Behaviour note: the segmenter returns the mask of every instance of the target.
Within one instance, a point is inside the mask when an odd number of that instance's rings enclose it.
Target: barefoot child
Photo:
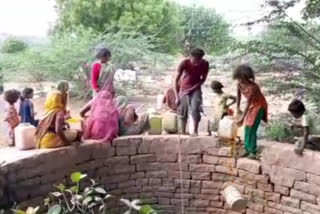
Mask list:
[[[4,93],[4,98],[7,103],[6,107],[5,108],[5,116],[4,120],[6,124],[8,130],[8,134],[10,141],[9,145],[12,146],[16,145],[15,144],[14,137],[14,129],[19,125],[20,121],[19,116],[16,109],[14,105],[18,100],[20,96],[20,92],[16,90],[12,89],[13,90],[9,90]]]
[[[304,103],[301,101],[296,99],[292,101],[289,105],[288,110],[296,119],[301,118],[301,125],[296,127],[301,128],[303,128],[303,137],[298,140],[295,145],[295,153],[301,156],[305,147],[315,150],[320,150],[320,120],[319,116],[315,113],[311,111],[306,109]]]
[[[233,79],[238,81],[238,85],[237,86],[238,90],[237,95],[237,112],[240,112],[241,94],[247,99],[247,103],[242,116],[237,122],[237,126],[242,126],[245,122],[245,152],[243,157],[247,157],[247,156],[251,159],[255,159],[257,150],[257,131],[262,119],[267,123],[267,103],[265,98],[261,91],[260,87],[255,82],[255,77],[254,72],[252,68],[246,65],[241,65],[237,67],[233,73]]]
[[[229,107],[236,103],[236,97],[228,94],[224,93],[222,89],[224,87],[221,82],[217,81],[212,81],[211,86],[212,89],[216,96],[215,100],[213,102],[213,112],[211,118],[211,126],[208,131],[209,131],[209,135],[211,135],[211,131],[217,131],[218,129],[219,122],[222,118],[230,113],[230,111]],[[232,102],[228,103],[229,99]]]
[[[31,99],[32,99],[34,94],[34,90],[31,88],[27,88],[29,87],[25,88],[24,88],[22,92],[22,96],[20,98],[20,109],[19,114],[21,118],[21,123],[29,123],[36,127],[37,127],[38,123],[38,121],[36,121],[34,117],[35,117],[34,107],[32,102]]]

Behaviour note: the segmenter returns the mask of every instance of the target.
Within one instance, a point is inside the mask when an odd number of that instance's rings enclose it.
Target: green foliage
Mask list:
[[[224,20],[222,16],[218,15],[214,9],[207,8],[201,7],[185,7],[182,12],[183,16],[182,22],[184,29],[185,39],[194,47],[196,46],[201,47],[211,53],[220,54],[226,51],[230,44],[232,40],[230,36],[230,25]]]
[[[266,126],[265,131],[265,136],[268,140],[279,141],[284,141],[288,140],[291,136],[291,138],[293,137],[291,132],[290,131],[290,127],[281,120],[273,120]]]
[[[27,44],[23,41],[20,40],[13,37],[9,37],[4,41],[2,45],[1,50],[4,53],[11,54],[20,52],[26,49],[27,48]]]
[[[92,29],[97,32],[116,32],[120,31],[127,32],[137,32],[148,36],[153,35],[159,39],[159,44],[166,50],[172,49],[172,46],[177,48],[177,43],[171,38],[174,38],[178,27],[178,20],[174,5],[166,0],[140,0],[136,1],[116,0],[56,0],[58,8],[59,21],[56,27],[56,32],[63,32],[72,30],[76,30],[80,26]],[[114,28],[110,30],[110,26],[114,26]]]

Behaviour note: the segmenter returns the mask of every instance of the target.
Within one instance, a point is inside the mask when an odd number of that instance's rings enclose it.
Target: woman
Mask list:
[[[134,107],[130,105],[128,105],[128,99],[124,96],[118,96],[116,99],[116,104],[118,109],[119,115],[119,133],[118,131],[119,136],[137,135],[141,134],[146,131],[150,128],[147,114],[143,115],[140,119],[137,118],[139,118]]]
[[[65,127],[66,123],[65,122],[66,96],[62,92],[57,90],[49,93],[46,99],[45,106],[45,112],[44,116],[40,121],[35,135],[37,140],[38,148],[42,149],[49,148],[56,148],[70,145],[73,142],[79,138],[79,132],[70,130],[71,131],[65,131]]]

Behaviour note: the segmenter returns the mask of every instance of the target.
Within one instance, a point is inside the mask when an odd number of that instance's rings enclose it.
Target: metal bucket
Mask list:
[[[230,185],[226,187],[223,192],[223,195],[228,205],[231,207],[232,211],[238,212],[246,209],[247,205],[247,200],[243,198],[239,190],[234,185]]]

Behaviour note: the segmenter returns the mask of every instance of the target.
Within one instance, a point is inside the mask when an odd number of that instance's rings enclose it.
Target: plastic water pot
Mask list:
[[[218,134],[220,138],[230,140],[234,140],[237,135],[237,126],[235,121],[233,117],[229,116],[226,116],[221,120],[219,122]]]
[[[178,117],[176,113],[171,112],[167,112],[163,114],[162,122],[163,128],[164,131],[170,134],[174,134],[177,133],[178,129],[178,125],[177,121]]]
[[[21,123],[16,127],[14,131],[15,137],[15,144],[18,149],[22,150],[26,150],[35,148],[36,144],[35,136],[36,128],[30,124],[28,123]]]
[[[223,191],[223,196],[228,204],[232,210],[232,211],[239,212],[240,212],[246,209],[247,205],[247,200],[244,199],[241,194],[239,190],[233,185],[228,185]]]
[[[156,114],[153,114],[149,116],[150,131],[149,129],[148,133],[151,135],[161,135],[162,133],[162,117],[160,115]]]

